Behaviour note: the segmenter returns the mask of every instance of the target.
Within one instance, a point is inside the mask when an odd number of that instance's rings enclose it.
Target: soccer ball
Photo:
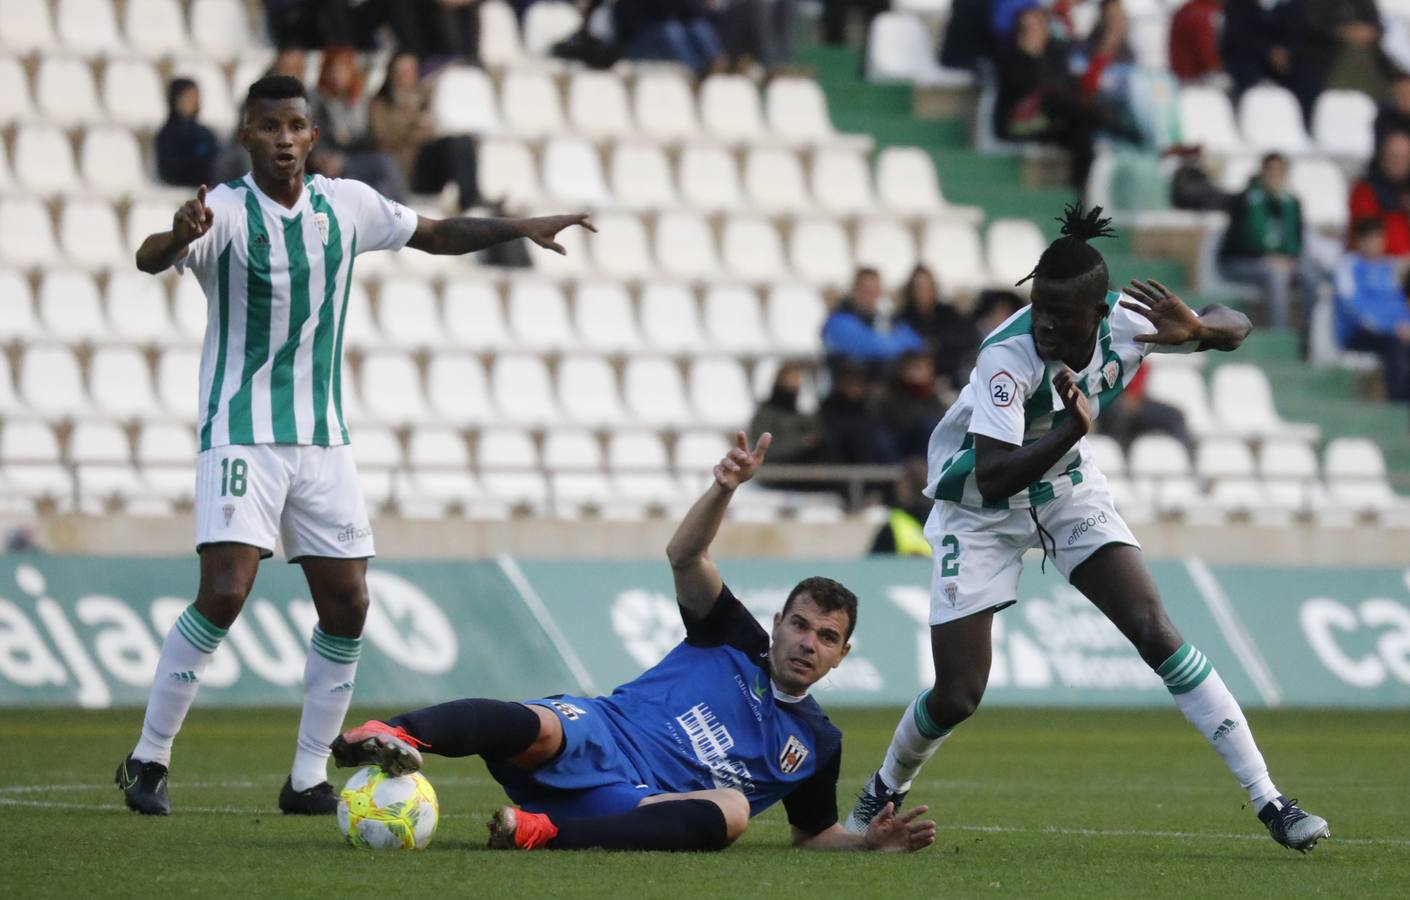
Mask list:
[[[439,809],[437,797],[429,781],[420,772],[393,778],[377,767],[366,767],[354,773],[342,789],[337,813],[338,827],[349,845],[358,848],[385,850],[423,849],[429,845],[437,826]]]

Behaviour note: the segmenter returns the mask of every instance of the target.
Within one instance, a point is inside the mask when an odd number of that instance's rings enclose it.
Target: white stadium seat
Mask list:
[[[581,15],[573,4],[556,0],[540,0],[529,6],[523,17],[523,46],[529,55],[547,57],[552,47],[578,31],[583,23]]]
[[[1202,497],[1197,484],[1191,475],[1191,465],[1187,449],[1176,438],[1161,434],[1148,434],[1138,437],[1132,444],[1128,459],[1132,477],[1146,480],[1149,485],[1148,492],[1158,510],[1164,513],[1183,513],[1197,506]]]
[[[877,269],[886,288],[891,289],[899,288],[909,276],[917,260],[917,250],[913,233],[900,222],[892,219],[869,219],[862,222],[858,228],[854,249],[854,257],[858,266],[869,266]]]
[[[1195,470],[1198,477],[1210,483],[1207,496],[1211,504],[1224,513],[1250,515],[1269,506],[1263,484],[1257,480],[1254,457],[1246,442],[1232,438],[1209,438],[1198,444],[1195,459]]]
[[[561,289],[553,283],[540,280],[518,280],[510,288],[507,300],[509,325],[516,347],[535,350],[560,350],[569,348],[576,343],[565,298]]]
[[[995,281],[1004,286],[1014,285],[1030,273],[1046,248],[1048,243],[1035,223],[1024,219],[1000,219],[990,225],[987,234],[986,260],[990,272]]]
[[[22,415],[27,412],[15,387],[10,366],[0,366],[0,416]]]
[[[500,349],[510,346],[512,342],[498,289],[492,283],[483,281],[455,280],[446,285],[442,299],[443,313],[448,340],[455,345],[472,350]]]
[[[709,145],[691,145],[683,149],[679,163],[679,186],[681,195],[688,205],[702,211],[734,210],[741,208],[744,204],[737,166],[733,154],[721,147]]]
[[[109,277],[106,289],[107,318],[112,334],[121,339],[142,343],[168,342],[175,337],[175,329],[169,316],[165,282],[129,268],[113,272]]]
[[[455,353],[440,353],[432,356],[427,366],[427,399],[435,420],[460,427],[485,424],[493,420],[493,411],[485,368],[479,360],[467,354]]]
[[[822,353],[821,330],[827,315],[827,307],[817,290],[808,285],[774,285],[769,292],[766,305],[766,315],[771,342],[776,350],[784,353],[802,355],[818,355]]]
[[[99,126],[88,130],[85,134],[80,155],[80,169],[84,181],[104,197],[115,200],[126,199],[142,193],[148,187],[140,148],[134,135],[126,129],[107,126]]]
[[[359,395],[366,413],[374,421],[389,425],[404,426],[428,421],[430,417],[425,405],[425,393],[414,359],[399,352],[377,351],[367,354],[361,364],[358,381]]]
[[[407,459],[411,467],[457,467],[468,470],[470,462],[469,448],[462,433],[455,429],[431,425],[416,428],[411,434],[408,442]]]
[[[765,136],[759,93],[755,83],[742,75],[720,74],[705,79],[700,91],[701,119],[706,131],[716,140],[733,144],[754,144]]]
[[[719,261],[716,253],[713,232],[705,218],[696,212],[666,212],[657,220],[655,228],[655,256],[662,271],[670,275],[690,279],[708,279],[719,272]]]
[[[155,130],[164,123],[167,117],[167,102],[159,76],[155,68],[148,61],[137,59],[110,60],[104,70],[102,93],[103,105],[112,121],[127,128],[143,130]]]
[[[676,282],[650,281],[643,285],[639,303],[639,313],[643,339],[647,346],[664,353],[698,353],[706,342],[695,297],[689,288]]]
[[[95,407],[101,413],[118,418],[150,419],[160,415],[160,407],[152,388],[151,371],[145,356],[139,350],[119,347],[102,347],[97,350],[90,361],[89,382]]]
[[[440,347],[444,342],[445,334],[441,321],[435,292],[427,282],[416,278],[399,277],[382,282],[378,298],[378,320],[380,333],[393,345],[412,350]]]
[[[484,64],[493,68],[505,68],[517,62],[523,54],[520,38],[518,19],[510,5],[502,0],[483,0],[479,4],[480,48],[480,59]]]
[[[758,295],[750,288],[738,285],[714,284],[705,293],[703,308],[703,319],[712,347],[733,354],[765,352],[769,349],[768,335],[764,328],[762,311]]]
[[[756,216],[734,216],[725,223],[721,241],[721,254],[726,271],[734,277],[757,281],[776,280],[786,275],[782,244],[777,230],[769,220]]]
[[[625,423],[627,418],[611,365],[604,358],[591,356],[567,356],[560,361],[557,374],[557,393],[566,421],[576,425],[595,428],[611,428]]]
[[[142,425],[138,438],[136,452],[138,463],[143,465],[162,464],[188,464],[196,457],[197,447],[194,433],[189,425],[171,422],[149,422]],[[358,438],[362,439],[364,433],[360,432]]]
[[[1125,454],[1118,442],[1109,435],[1099,434],[1090,434],[1085,438],[1086,446],[1083,450],[1084,458],[1090,453],[1090,457],[1100,472],[1109,478],[1115,477],[1120,478],[1127,474]]]
[[[828,147],[820,149],[814,154],[810,171],[810,183],[811,195],[821,209],[836,214],[853,215],[872,211],[878,202],[872,188],[870,170],[864,153],[844,148]]]
[[[353,455],[359,469],[366,467],[381,468],[399,468],[403,463],[403,453],[400,439],[393,429],[371,425],[364,425],[358,428],[356,438],[351,445]]]
[[[925,22],[898,7],[894,12],[883,12],[871,20],[866,43],[866,76],[869,81],[892,81],[911,82],[923,85],[942,83],[967,84],[973,82],[967,73],[942,68],[937,62],[935,43]]]
[[[652,274],[654,268],[648,246],[647,235],[640,219],[633,215],[608,214],[595,217],[598,233],[589,235],[593,261],[597,270],[610,277],[626,279],[639,279]]]
[[[175,281],[172,309],[177,333],[182,343],[199,343],[203,340],[208,322],[208,314],[209,302],[195,278],[180,278]]]
[[[942,196],[933,160],[927,152],[918,147],[888,147],[877,154],[877,197],[888,210],[905,215],[935,214],[943,211],[947,205]]]
[[[93,410],[84,389],[78,360],[68,348],[49,345],[30,347],[22,358],[18,372],[18,387],[21,395],[32,410],[46,418],[82,417]]]
[[[1361,514],[1382,512],[1405,504],[1394,492],[1387,481],[1384,457],[1378,445],[1367,438],[1341,437],[1329,441],[1324,452],[1324,472],[1329,500],[1334,507]]]
[[[124,14],[124,31],[128,44],[135,50],[150,58],[189,53],[191,49],[180,3],[176,0],[126,0]]]
[[[1246,149],[1259,153],[1275,151],[1295,155],[1307,152],[1310,148],[1310,142],[1303,124],[1303,118],[1296,97],[1286,88],[1265,83],[1250,88],[1239,98],[1238,117]]]
[[[568,117],[575,133],[597,140],[628,137],[634,133],[624,81],[616,73],[590,70],[579,70],[574,73],[568,85]]]
[[[565,137],[552,140],[544,147],[542,165],[543,174],[542,183],[547,194],[560,202],[591,207],[606,205],[611,198],[603,174],[601,160],[596,149],[589,141],[574,137]]]
[[[848,284],[853,274],[854,265],[846,231],[836,222],[826,219],[800,220],[792,229],[789,239],[789,256],[793,271],[813,284],[839,286]]]
[[[689,378],[689,398],[699,422],[708,426],[723,428],[743,428],[747,426],[755,406],[742,365],[732,358],[705,358],[691,362]]]
[[[626,405],[633,418],[643,425],[655,427],[678,427],[690,423],[691,417],[680,372],[673,362],[663,359],[637,357],[627,361],[623,375],[623,394]]]
[[[566,256],[529,245],[527,249],[531,262],[537,274],[556,279],[576,278],[591,270],[591,262],[588,251],[589,232],[581,228],[568,228],[558,233],[556,240],[566,250]],[[534,214],[561,213],[560,207],[551,209],[544,208]],[[600,220],[594,221],[600,228]]]
[[[499,419],[522,426],[545,426],[561,420],[562,414],[554,398],[548,369],[541,357],[524,355],[504,355],[496,358],[492,365],[491,374],[492,396]]]
[[[795,153],[790,149],[774,147],[754,147],[747,155],[744,166],[744,183],[754,209],[771,214],[795,213],[807,210],[810,204],[805,185],[803,170]]]
[[[1188,86],[1181,89],[1178,101],[1179,115],[1182,139],[1185,143],[1202,145],[1207,152],[1222,156],[1245,151],[1246,147],[1237,129],[1232,105],[1225,91],[1212,87]],[[1296,121],[1301,122],[1300,112]]]
[[[1360,163],[1368,162],[1374,153],[1374,123],[1377,113],[1377,103],[1363,92],[1352,90],[1328,90],[1319,95],[1314,111],[1312,126],[1314,140],[1321,151],[1331,156]]]
[[[0,4],[0,44],[10,50],[22,53],[53,50],[57,44],[47,0],[7,0]]]
[[[604,457],[602,447],[598,439],[591,431],[575,428],[549,430],[544,437],[542,459],[544,467],[550,470],[597,470],[604,466]]]
[[[1348,223],[1348,207],[1347,198],[1350,192],[1345,173],[1336,163],[1324,158],[1300,158],[1292,163],[1289,179],[1290,190],[1301,200],[1304,221],[1313,227],[1344,232]]]
[[[711,472],[713,468],[733,447],[719,431],[694,430],[682,433],[678,436],[674,446],[674,466],[679,472]]]
[[[616,202],[629,209],[642,210],[665,208],[676,205],[678,201],[672,179],[670,162],[659,146],[642,142],[621,142],[613,147],[609,161],[611,191]]]
[[[505,78],[501,88],[501,107],[506,125],[517,136],[529,139],[540,139],[563,133],[566,129],[557,86],[550,76],[544,73],[529,71],[511,71]]]
[[[361,283],[355,280],[348,290],[342,324],[344,343],[348,348],[361,348],[380,343],[381,337],[372,312],[370,300],[366,290]]]
[[[1271,387],[1263,370],[1253,364],[1224,364],[1215,369],[1210,386],[1214,412],[1221,425],[1231,434],[1249,437],[1289,435],[1299,435],[1314,439],[1318,431],[1316,426],[1287,423],[1280,417],[1275,409]]]
[[[480,68],[458,65],[445,68],[436,79],[432,101],[432,114],[438,133],[447,134],[495,135],[503,130],[495,93],[488,75]]]
[[[200,363],[200,351],[195,349],[176,348],[164,351],[158,360],[156,382],[157,392],[163,408],[169,413],[194,423],[198,400]],[[348,381],[343,383],[346,390]]]
[[[619,353],[636,350],[641,346],[630,297],[619,283],[605,281],[580,282],[573,297],[573,328],[582,347],[599,352]]]
[[[1167,361],[1165,357],[1153,354],[1146,362],[1149,372],[1146,390],[1149,398],[1172,405],[1180,410],[1191,433],[1198,438],[1220,434],[1223,430],[1215,416],[1209,400],[1209,394],[1204,377],[1197,366],[1185,364],[1182,360]]]
[[[46,272],[39,288],[37,300],[40,319],[44,324],[47,334],[69,343],[100,340],[108,335],[109,329],[103,314],[98,288],[90,275],[80,271],[54,268]]]
[[[989,283],[992,279],[986,270],[978,232],[972,225],[955,221],[934,221],[926,224],[922,235],[920,259],[935,275],[938,285],[943,292],[973,292]]]
[[[526,431],[510,428],[493,428],[480,432],[476,445],[475,461],[478,468],[508,470],[536,467],[540,462],[539,453],[531,435]]]
[[[1264,484],[1269,505],[1295,515],[1309,511],[1319,491],[1317,458],[1313,450],[1305,441],[1286,439],[1270,439],[1260,443],[1258,458],[1258,470]]]
[[[0,431],[0,457],[6,464],[25,463],[57,462],[61,456],[60,447],[53,428],[47,423],[20,420],[7,422]]]
[[[29,120],[36,116],[30,95],[29,79],[18,58],[7,56],[0,56],[0,125],[7,125],[17,122]]]
[[[108,54],[121,49],[122,40],[119,34],[112,0],[57,0],[55,19],[60,40],[67,49],[88,56]]]
[[[59,234],[61,248],[70,263],[91,271],[106,269],[128,268],[133,258],[128,254],[122,238],[117,218],[111,205],[103,201],[70,199],[65,205],[60,219]]]
[[[667,452],[660,435],[649,431],[617,431],[609,435],[607,449],[607,466],[615,471],[646,470],[663,470],[667,468]]]
[[[71,144],[67,135],[58,128],[51,125],[26,125],[19,128],[15,138],[13,161],[16,179],[20,186],[38,195],[49,196],[74,190],[78,181]]]
[[[823,92],[815,78],[777,77],[769,80],[764,97],[766,116],[772,135],[795,145],[820,145],[836,141],[840,138],[833,126]]]
[[[143,200],[135,200],[128,208],[125,223],[128,250],[134,254],[146,238],[152,234],[167,231],[172,228],[174,214],[179,205],[161,201]]]
[[[193,0],[190,9],[190,30],[195,46],[202,54],[221,62],[229,62],[239,57],[246,47],[251,33],[250,25],[243,0]]]
[[[480,143],[477,152],[477,181],[480,194],[484,197],[500,201],[513,208],[520,208],[540,202],[542,195],[534,155],[529,146],[518,141],[492,137]]]
[[[42,334],[42,328],[35,314],[32,293],[28,280],[17,271],[0,269],[0,345],[16,340],[28,341]],[[9,366],[0,366],[1,370]]]
[[[0,261],[10,266],[21,268],[50,265],[58,261],[59,254],[48,209],[40,201],[25,199],[0,200]]]
[[[682,75],[666,71],[645,71],[637,78],[633,93],[633,117],[643,133],[658,141],[686,143],[700,136],[700,125],[697,118],[695,100],[688,82]]]
[[[173,77],[184,77],[195,81],[199,87],[201,104],[198,120],[220,135],[232,133],[237,125],[237,111],[230,86],[223,68],[212,59],[192,59],[187,58],[178,61],[173,67]]]

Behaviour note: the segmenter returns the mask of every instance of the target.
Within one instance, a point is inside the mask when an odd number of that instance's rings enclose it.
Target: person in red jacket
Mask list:
[[[1189,0],[1172,16],[1169,39],[1169,61],[1172,72],[1182,82],[1198,81],[1224,70],[1219,51],[1219,33],[1225,0]]]
[[[1410,136],[1400,132],[1390,132],[1381,142],[1374,162],[1363,179],[1357,182],[1351,191],[1349,221],[1354,222],[1368,217],[1380,219],[1385,231],[1385,253],[1391,256],[1410,256]]]

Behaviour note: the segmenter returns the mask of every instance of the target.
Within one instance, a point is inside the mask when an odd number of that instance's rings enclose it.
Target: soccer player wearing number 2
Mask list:
[[[991,630],[994,614],[1015,603],[1023,552],[1033,545],[1126,636],[1167,687],[1185,718],[1209,741],[1250,797],[1252,808],[1279,844],[1305,852],[1330,833],[1326,821],[1303,810],[1276,790],[1241,708],[1205,655],[1184,640],[1167,615],[1135,539],[1118,513],[1084,438],[1102,408],[1115,401],[1148,353],[1238,349],[1251,327],[1244,315],[1214,304],[1196,313],[1158,282],[1131,283],[1126,297],[1108,290],[1109,268],[1088,240],[1112,235],[1099,207],[1085,214],[1079,204],[1066,209],[1061,237],[1046,249],[1033,272],[1032,305],[1011,317],[984,340],[970,383],[931,436],[927,494],[936,500],[924,531],[934,550],[930,619],[935,682],[909,706],[897,727],[883,764],[864,788],[847,823],[850,830],[865,831],[879,808],[898,808],[918,771],[963,720],[975,711],[984,693],[991,665]]]
[[[304,702],[292,770],[280,793],[279,806],[286,813],[333,814],[337,802],[326,777],[327,755],[351,700],[368,597],[365,583],[366,561],[374,555],[372,532],[357,479],[341,402],[343,328],[354,258],[361,253],[407,246],[433,254],[465,254],[520,237],[562,254],[556,233],[575,224],[593,230],[586,214],[522,219],[426,218],[386,199],[361,182],[305,175],[305,160],[318,139],[304,86],[291,76],[269,76],[251,85],[240,137],[253,162],[251,173],[208,191],[205,187],[174,214],[172,230],[147,237],[135,256],[138,268],[153,275],[173,266],[194,271],[208,299],[209,315],[200,374],[199,437],[195,510],[200,579],[196,602],[183,612],[163,643],[138,744],[119,766],[115,777],[129,807],[144,814],[168,815],[167,775],[173,741],[194,699],[203,673],[250,592],[261,559],[269,557],[281,536],[288,560],[302,565],[318,615],[304,673]]]

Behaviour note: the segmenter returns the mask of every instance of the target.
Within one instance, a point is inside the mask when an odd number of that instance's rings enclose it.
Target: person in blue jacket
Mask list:
[[[822,332],[823,343],[828,359],[835,363],[856,362],[873,369],[885,367],[903,353],[910,351],[924,351],[925,341],[905,322],[888,320],[879,315],[879,304],[882,294],[881,278],[876,268],[864,267],[857,270],[850,295],[842,300],[825,321]]]
[[[1382,223],[1376,218],[1361,218],[1353,224],[1354,249],[1345,255],[1335,270],[1334,283],[1335,295],[1334,318],[1337,341],[1346,350],[1375,353],[1381,359],[1388,395],[1393,402],[1406,402],[1410,397],[1410,310],[1396,264],[1384,254],[1385,235]]]

